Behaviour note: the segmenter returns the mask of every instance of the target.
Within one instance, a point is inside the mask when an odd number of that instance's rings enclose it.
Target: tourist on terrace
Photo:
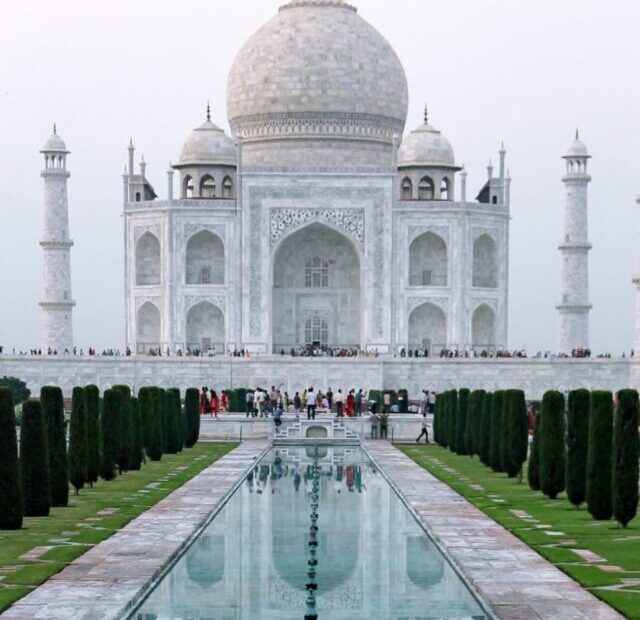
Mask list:
[[[227,392],[228,391],[224,390],[221,392],[220,407],[222,413],[227,412],[229,404]]]
[[[294,396],[293,403],[293,404],[295,411],[295,418],[299,418],[302,408],[302,401],[299,392],[296,392]]]
[[[355,413],[357,417],[361,417],[362,413],[363,390],[359,389],[355,396]]]
[[[316,412],[316,405],[317,401],[315,392],[312,386],[307,393],[307,418],[315,420]]]
[[[344,405],[344,398],[340,388],[335,395],[334,398],[336,406],[336,413],[337,413],[336,417],[343,417],[344,415],[343,409]]]
[[[382,413],[380,416],[380,439],[387,439],[388,435],[388,423],[389,415],[386,413]]]
[[[383,403],[384,407],[383,409],[384,413],[389,413],[391,406],[391,394],[387,392],[385,392],[383,396]]]
[[[374,409],[370,418],[371,428],[371,439],[378,439],[378,430],[380,419]],[[375,405],[375,400],[374,403]]]
[[[420,400],[420,413],[424,416],[426,415],[428,408],[428,402],[429,396],[427,391],[426,390],[422,390],[422,392]]]
[[[215,416],[216,419],[218,419],[218,415],[220,408],[220,402],[217,394],[215,390],[211,391],[210,411],[212,419]]]
[[[274,416],[274,422],[276,429],[280,427],[281,424],[282,410],[279,404],[276,404],[274,411],[273,418]]]
[[[425,437],[425,443],[427,444],[429,443],[428,432],[427,420],[426,415],[423,415],[422,418],[421,425],[421,429],[422,429],[420,434],[416,440],[418,444],[423,436]]]
[[[347,397],[346,404],[346,415],[353,418],[355,410],[355,401],[354,390],[350,390]]]
[[[206,414],[210,412],[210,407],[208,395],[208,387],[203,387],[201,391],[200,400],[200,415]]]
[[[328,405],[329,412],[333,411],[332,410],[333,404],[333,399],[334,395],[332,391],[331,387],[329,387],[326,394]]]
[[[427,411],[430,415],[435,413],[435,408],[437,397],[436,393],[437,392],[433,391],[429,393],[428,398],[428,402]]]
[[[245,397],[246,399],[246,417],[248,418],[254,414],[254,393],[252,390],[248,390]]]

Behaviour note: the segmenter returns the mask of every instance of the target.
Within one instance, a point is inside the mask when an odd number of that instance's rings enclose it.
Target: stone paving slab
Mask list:
[[[470,586],[496,617],[505,620],[623,620],[623,616],[598,599],[522,542],[412,460],[387,442],[366,440],[362,446],[395,487],[432,537],[436,540],[452,562],[466,578]]]
[[[196,531],[205,523],[212,511],[219,506],[238,481],[270,444],[267,440],[246,441],[137,518],[107,540],[95,546],[41,586],[17,602],[0,616],[4,620],[111,620],[119,617],[173,558],[180,553]]]

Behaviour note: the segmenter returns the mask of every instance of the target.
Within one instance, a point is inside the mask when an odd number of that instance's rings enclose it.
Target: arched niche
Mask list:
[[[474,312],[472,320],[472,346],[474,350],[491,352],[496,348],[496,318],[494,310],[488,304],[481,304]]]
[[[495,241],[489,234],[484,234],[476,239],[473,249],[473,286],[481,288],[498,288],[498,273],[497,246]]]
[[[411,350],[421,349],[427,349],[431,355],[438,353],[441,349],[446,347],[447,341],[447,318],[445,313],[442,309],[430,302],[427,302],[414,309],[409,318],[409,339],[408,343]]]
[[[156,305],[151,302],[145,302],[138,310],[136,318],[136,332],[137,352],[144,353],[152,349],[156,349],[160,348],[161,332],[161,318],[160,313]]]
[[[347,236],[324,224],[315,222],[293,233],[280,242],[273,259],[272,318],[274,352],[316,343],[343,347],[359,347],[361,340],[361,272],[360,257],[355,245]],[[326,343],[319,341],[307,342],[308,328],[318,325],[322,334],[322,320],[326,323]]]
[[[136,245],[135,255],[136,277],[136,286],[142,286],[159,285],[161,282],[161,252],[160,243],[156,236],[149,232],[145,232],[140,238]]]
[[[409,280],[410,286],[447,286],[448,280],[448,254],[446,242],[438,235],[432,232],[427,232],[416,238],[410,246],[409,259]]]
[[[186,245],[186,285],[223,285],[225,280],[225,265],[224,244],[218,236],[206,230],[202,230],[191,237]]]
[[[186,318],[186,326],[187,348],[193,351],[198,351],[205,353],[215,350],[217,353],[224,352],[225,348],[225,325],[224,316],[222,312],[218,307],[207,301],[203,301],[189,308]]]

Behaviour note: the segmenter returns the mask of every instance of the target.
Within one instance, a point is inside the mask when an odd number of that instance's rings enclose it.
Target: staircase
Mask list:
[[[316,420],[296,419],[295,421],[283,420],[282,426],[274,432],[274,442],[279,444],[294,443],[323,443],[360,444],[360,438],[358,433],[351,429],[340,420],[321,418]]]

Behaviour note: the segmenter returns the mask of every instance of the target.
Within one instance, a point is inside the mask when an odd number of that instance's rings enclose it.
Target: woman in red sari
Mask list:
[[[210,406],[208,396],[208,388],[203,387],[201,391],[200,398],[200,415],[206,414],[210,412]]]
[[[346,415],[349,417],[353,417],[355,409],[355,397],[352,389],[348,394],[346,402]]]
[[[226,390],[221,391],[221,412],[225,413],[226,412],[228,411],[228,395]]]
[[[218,418],[219,408],[220,406],[219,399],[215,390],[212,390],[211,395],[211,401],[210,405],[211,409],[211,417]]]

